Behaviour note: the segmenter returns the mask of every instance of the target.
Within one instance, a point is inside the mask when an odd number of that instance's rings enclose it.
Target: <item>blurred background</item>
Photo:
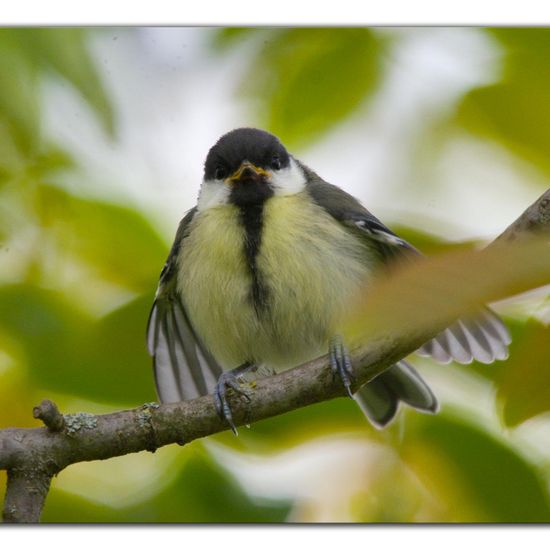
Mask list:
[[[156,400],[152,372],[144,341],[145,326],[158,278],[180,218],[195,204],[207,150],[225,132],[238,126],[258,126],[276,133],[291,151],[326,179],[353,194],[393,229],[429,255],[460,246],[482,246],[495,237],[547,188],[550,169],[550,29],[421,28],[108,28],[0,28],[0,427],[37,425],[31,410],[43,397],[55,400],[63,412],[104,413]],[[241,429],[238,439],[228,432],[181,447],[173,446],[100,462],[74,464],[54,479],[42,518],[44,522],[550,522],[550,304],[548,287],[494,305],[514,335],[510,360],[492,365],[442,366],[418,357],[411,358],[443,404],[437,417],[402,409],[396,421],[382,432],[370,426],[350,399],[336,399]],[[0,472],[0,496],[5,488],[5,472]]]

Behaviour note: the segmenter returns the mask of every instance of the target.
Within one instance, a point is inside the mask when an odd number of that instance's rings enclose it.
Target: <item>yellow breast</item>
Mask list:
[[[193,325],[205,344],[224,368],[232,368],[248,361],[268,364],[278,370],[290,367],[327,352],[329,339],[335,334],[348,306],[369,274],[375,257],[363,242],[314,203],[303,192],[293,195],[272,197],[265,202],[262,238],[257,261],[258,273],[267,289],[269,306],[260,315],[254,309],[250,294],[252,278],[243,253],[245,233],[240,221],[238,207],[225,205],[199,212],[193,220],[179,259],[178,287]]]

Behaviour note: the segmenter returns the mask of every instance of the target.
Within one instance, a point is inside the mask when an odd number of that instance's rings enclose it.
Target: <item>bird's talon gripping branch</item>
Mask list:
[[[352,362],[348,351],[340,336],[335,336],[330,343],[330,349],[329,353],[332,372],[334,377],[338,376],[342,382],[349,396],[353,399],[353,394],[351,388],[351,384],[354,378]]]
[[[231,371],[227,371],[222,373],[219,378],[214,391],[214,400],[216,409],[219,416],[222,420],[226,421],[235,435],[239,435],[233,419],[233,415],[227,398],[228,394],[228,390],[232,390],[238,395],[250,403],[251,399],[251,390],[244,387],[239,380],[241,375],[252,370],[255,370],[256,366],[246,363],[245,364]]]

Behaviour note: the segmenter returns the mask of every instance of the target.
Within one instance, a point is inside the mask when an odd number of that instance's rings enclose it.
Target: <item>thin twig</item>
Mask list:
[[[41,419],[44,423],[51,431],[56,432],[62,431],[65,426],[65,421],[63,416],[59,411],[56,405],[51,400],[44,399],[39,406],[34,407],[33,412],[34,418]]]

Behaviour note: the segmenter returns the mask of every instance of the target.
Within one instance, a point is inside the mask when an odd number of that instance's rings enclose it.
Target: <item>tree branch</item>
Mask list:
[[[550,232],[550,188],[544,193],[533,204],[524,211],[522,215],[505,230],[493,243],[510,242],[521,236],[545,233]]]
[[[52,477],[70,465],[82,461],[102,460],[144,450],[153,452],[159,447],[174,443],[182,445],[229,428],[218,416],[211,395],[192,400],[175,404],[146,404],[134,409],[102,415],[93,415],[85,413],[61,415],[52,401],[45,401],[34,409],[34,416],[42,420],[47,427],[27,429],[12,428],[0,430],[0,468],[8,471],[8,482],[3,514],[4,522],[38,522]],[[231,404],[236,424],[240,425],[279,415],[311,404],[346,395],[341,382],[333,376],[326,356],[271,377],[257,381],[249,404],[234,396]],[[458,311],[451,311],[433,323],[402,327],[374,335],[366,346],[351,353],[355,374],[353,386],[354,391],[393,364],[413,352],[447,326]],[[550,189],[511,224],[495,242],[511,241],[521,234],[550,232]],[[547,261],[539,275],[533,275],[531,282],[535,287],[548,281]]]

